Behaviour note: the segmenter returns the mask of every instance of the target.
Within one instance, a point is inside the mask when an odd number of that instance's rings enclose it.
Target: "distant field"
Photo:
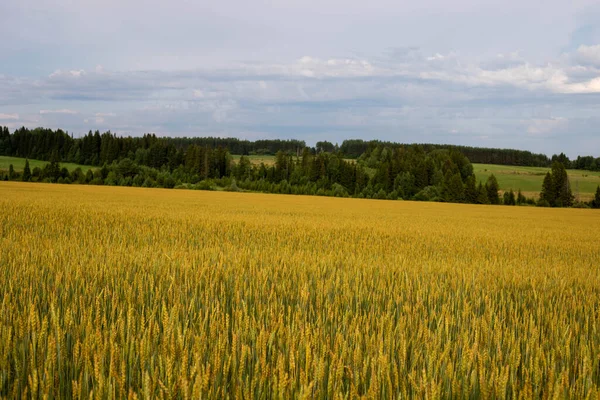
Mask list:
[[[259,165],[263,163],[266,165],[273,165],[275,162],[275,156],[271,155],[249,155],[247,156],[246,156],[250,161],[252,164]],[[234,162],[238,163],[241,156],[242,155],[232,155]]]
[[[501,190],[508,190],[512,189],[516,191],[520,189],[529,197],[537,197],[541,189],[543,180],[545,175],[550,169],[541,167],[530,167],[508,166],[488,164],[473,164],[475,174],[478,180],[485,183],[490,174],[494,174],[498,180]],[[578,188],[581,200],[587,200],[591,198],[600,184],[600,172],[595,172],[579,170],[567,170],[574,194]]]
[[[14,157],[0,156],[0,170],[7,171],[11,163],[17,172],[23,171],[25,164],[26,159]],[[95,168],[94,167],[82,165],[71,163],[60,163],[61,168],[66,167],[70,171],[74,170],[79,167],[83,172],[87,172],[88,168],[89,169]],[[34,160],[30,159],[29,162],[31,170],[36,167],[43,168],[49,163],[48,161]]]

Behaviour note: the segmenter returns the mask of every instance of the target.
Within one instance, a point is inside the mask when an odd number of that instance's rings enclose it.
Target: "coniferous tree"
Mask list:
[[[446,201],[453,202],[464,202],[464,188],[460,174],[458,173],[451,175],[447,183],[445,178],[444,197]]]
[[[473,204],[477,203],[478,193],[475,175],[471,175],[466,179],[465,186],[465,202]]]
[[[22,177],[22,181],[27,182],[31,180],[31,172],[29,164],[28,159],[26,159],[25,165]]]
[[[516,201],[514,193],[512,189],[511,189],[508,191],[504,192],[503,197],[503,204],[506,205],[515,205],[516,203]]]
[[[522,193],[520,188],[518,191],[516,202],[517,205],[520,205],[526,203],[526,198]]]
[[[488,199],[491,204],[500,204],[500,198],[498,193],[499,189],[499,185],[497,180],[495,176],[491,174],[488,179],[486,183],[486,187]]]
[[[555,187],[553,182],[553,178],[550,172],[547,172],[544,178],[542,185],[542,190],[540,194],[540,201],[544,201],[548,203],[548,205],[553,206],[556,198]]]
[[[479,204],[487,204],[491,203],[489,201],[486,187],[480,182],[477,189],[478,194],[476,203]]]
[[[60,167],[58,160],[59,160],[57,152],[56,151],[52,154],[50,163],[46,165],[44,169],[44,173],[43,173],[45,177],[50,179],[54,182],[58,181],[61,176],[61,172]]]
[[[600,185],[599,185],[596,190],[594,199],[592,201],[592,208],[596,208],[596,209],[600,208]]]
[[[552,170],[546,174],[542,186],[542,190],[540,194],[540,201],[546,202],[553,207],[569,207],[573,205],[574,197],[571,190],[567,173],[563,164],[557,161],[555,161],[552,166]]]
[[[15,178],[16,174],[14,168],[12,164],[10,164],[9,167],[9,172],[8,176],[9,180],[13,180]]]
[[[560,207],[569,207],[573,205],[574,197],[572,193],[569,181],[567,172],[564,165],[560,162],[554,162],[552,166],[552,178],[556,197],[555,200],[555,206]]]

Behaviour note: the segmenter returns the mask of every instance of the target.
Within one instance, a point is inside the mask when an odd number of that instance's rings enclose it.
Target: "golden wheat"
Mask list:
[[[253,194],[12,183],[1,183],[0,190],[0,393],[1,397],[70,398],[413,398],[599,398],[600,392],[600,213],[589,210],[547,209],[381,201]]]

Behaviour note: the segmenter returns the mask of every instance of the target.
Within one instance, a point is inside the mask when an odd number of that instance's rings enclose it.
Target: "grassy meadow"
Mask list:
[[[246,157],[250,160],[251,164],[255,165],[259,165],[263,163],[267,166],[273,165],[275,162],[275,156],[271,155],[248,155],[244,157]],[[232,155],[233,160],[236,164],[237,163],[241,157],[241,155]]]
[[[0,171],[8,171],[11,164],[12,164],[15,171],[20,172],[24,170],[26,159],[24,158],[12,157],[4,156],[0,156]],[[71,171],[72,171],[80,167],[84,173],[89,169],[93,169],[94,167],[82,165],[71,163],[64,163],[60,163],[61,168],[64,167]],[[48,161],[34,160],[29,159],[30,169],[33,170],[36,166],[42,169],[49,163]]]
[[[473,164],[475,174],[478,181],[485,183],[490,174],[494,174],[498,181],[501,190],[505,191],[512,189],[516,192],[520,188],[526,196],[537,198],[541,190],[544,177],[551,168],[537,167],[503,166],[504,165],[482,164]],[[567,170],[573,193],[578,189],[581,200],[590,200],[593,196],[600,182],[600,172],[596,171],[574,170]]]
[[[597,233],[600,213],[594,210],[508,207],[237,193],[0,182],[0,397],[79,398],[361,398],[597,398],[600,394],[600,256]]]

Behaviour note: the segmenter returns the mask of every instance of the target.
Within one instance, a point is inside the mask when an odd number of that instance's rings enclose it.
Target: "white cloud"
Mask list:
[[[106,120],[102,117],[97,116],[93,118],[86,118],[82,121],[86,124],[89,124],[90,122],[94,122],[97,124],[103,124],[105,121]]]
[[[442,55],[438,53],[435,54],[435,55],[428,57],[427,58],[428,62],[429,61],[443,60],[445,57]]]
[[[72,77],[77,78],[79,78],[85,75],[87,73],[82,69],[80,70],[73,70],[67,71],[57,70],[49,75],[49,78]],[[98,70],[97,68],[96,72],[98,73],[102,72],[102,69]]]
[[[552,65],[537,66],[526,63],[517,66],[500,69],[488,70],[473,64],[462,69],[446,70],[432,70],[420,72],[421,79],[447,81],[466,85],[470,87],[483,86],[494,87],[508,85],[533,91],[540,91],[567,94],[600,93],[600,77],[578,82],[573,81],[569,75],[575,69],[564,66],[558,66]]]
[[[90,124],[97,124],[117,132],[239,136],[240,132],[262,132],[273,137],[294,137],[305,138],[332,135],[331,141],[354,137],[405,141],[454,142],[474,145],[485,137],[488,145],[527,148],[523,141],[553,140],[553,134],[564,135],[591,132],[600,102],[600,96],[572,96],[581,93],[600,93],[600,70],[589,64],[574,64],[576,52],[558,57],[551,62],[536,65],[519,52],[495,54],[478,59],[452,52],[439,53],[411,48],[408,53],[377,57],[304,57],[285,63],[234,63],[222,68],[205,67],[191,70],[171,71],[114,71],[102,69],[60,71],[40,79],[0,77],[0,107],[9,112],[19,111],[24,122],[28,114],[55,114],[54,118],[43,118],[32,126],[54,123],[57,128],[88,131]],[[577,141],[571,140],[565,146],[577,147]],[[77,125],[71,114],[81,115]]]
[[[546,119],[534,119],[527,122],[528,124],[527,132],[532,135],[541,135],[550,133],[558,131],[565,128],[568,123],[568,119],[561,117],[553,117]]]
[[[19,114],[13,113],[12,114],[0,113],[0,120],[18,120],[19,118]]]
[[[577,49],[575,58],[578,61],[585,64],[591,64],[596,66],[600,66],[600,45],[589,46],[585,45],[582,45]]]
[[[58,109],[54,110],[48,109],[43,109],[45,110],[40,110],[39,113],[43,115],[48,114],[78,114],[78,112],[74,110],[68,109]]]

